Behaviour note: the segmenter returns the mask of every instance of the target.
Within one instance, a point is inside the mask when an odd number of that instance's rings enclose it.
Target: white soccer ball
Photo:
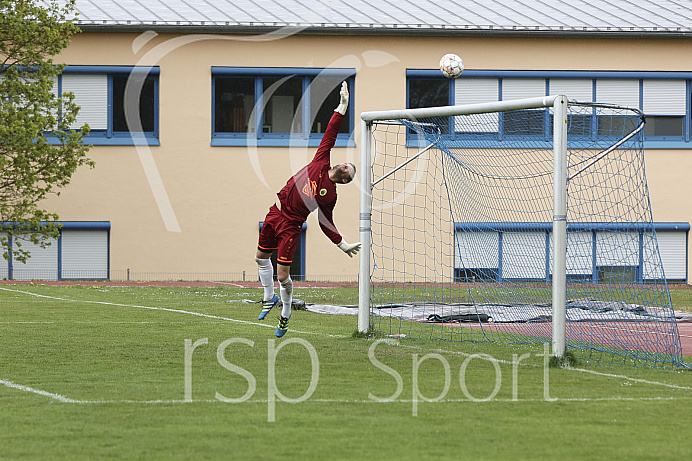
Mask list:
[[[450,78],[456,78],[460,76],[464,69],[464,65],[462,60],[457,54],[449,53],[444,55],[441,59],[439,65],[440,69],[444,76]]]

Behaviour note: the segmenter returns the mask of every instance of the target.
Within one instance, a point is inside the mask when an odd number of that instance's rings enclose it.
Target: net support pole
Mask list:
[[[557,96],[554,101],[554,175],[553,198],[553,263],[552,296],[552,355],[556,357],[563,357],[566,350],[566,269],[567,237],[566,233],[567,223],[567,123],[568,99],[564,96]]]
[[[371,229],[371,213],[372,207],[371,196],[372,180],[371,176],[372,124],[361,120],[360,181],[360,207],[359,230],[361,246],[359,261],[359,293],[358,332],[368,332],[370,325],[370,283]]]

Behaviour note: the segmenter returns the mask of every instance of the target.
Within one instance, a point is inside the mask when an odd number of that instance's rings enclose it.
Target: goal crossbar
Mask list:
[[[379,111],[369,111],[361,113],[361,121],[370,122],[381,120],[388,120],[407,119],[412,120],[429,117],[441,117],[496,112],[537,108],[544,108],[554,106],[555,100],[563,96],[547,96],[542,97],[474,104],[407,109]]]

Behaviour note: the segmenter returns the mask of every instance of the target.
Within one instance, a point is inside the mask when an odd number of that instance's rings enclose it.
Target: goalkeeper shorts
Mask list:
[[[266,216],[259,236],[258,249],[263,252],[270,253],[277,249],[277,264],[289,266],[293,260],[297,245],[299,241],[303,223],[285,219],[281,212],[276,205],[272,205],[269,210]]]

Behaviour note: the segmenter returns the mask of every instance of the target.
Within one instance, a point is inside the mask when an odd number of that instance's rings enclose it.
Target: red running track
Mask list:
[[[569,324],[567,334],[568,340],[589,342],[620,347],[629,347],[636,348],[641,339],[643,328],[641,323],[627,322],[574,322]],[[450,323],[445,325],[454,326],[460,326],[476,328],[484,328],[488,334],[497,333],[506,333],[535,336],[544,336],[550,339],[552,335],[552,326],[550,322],[532,324],[528,328],[526,323],[486,323],[482,325],[470,323]],[[692,356],[692,322],[681,322],[677,324],[683,356]],[[664,335],[660,331],[657,335]],[[536,332],[541,330],[542,334]],[[588,338],[598,338],[593,340]]]

